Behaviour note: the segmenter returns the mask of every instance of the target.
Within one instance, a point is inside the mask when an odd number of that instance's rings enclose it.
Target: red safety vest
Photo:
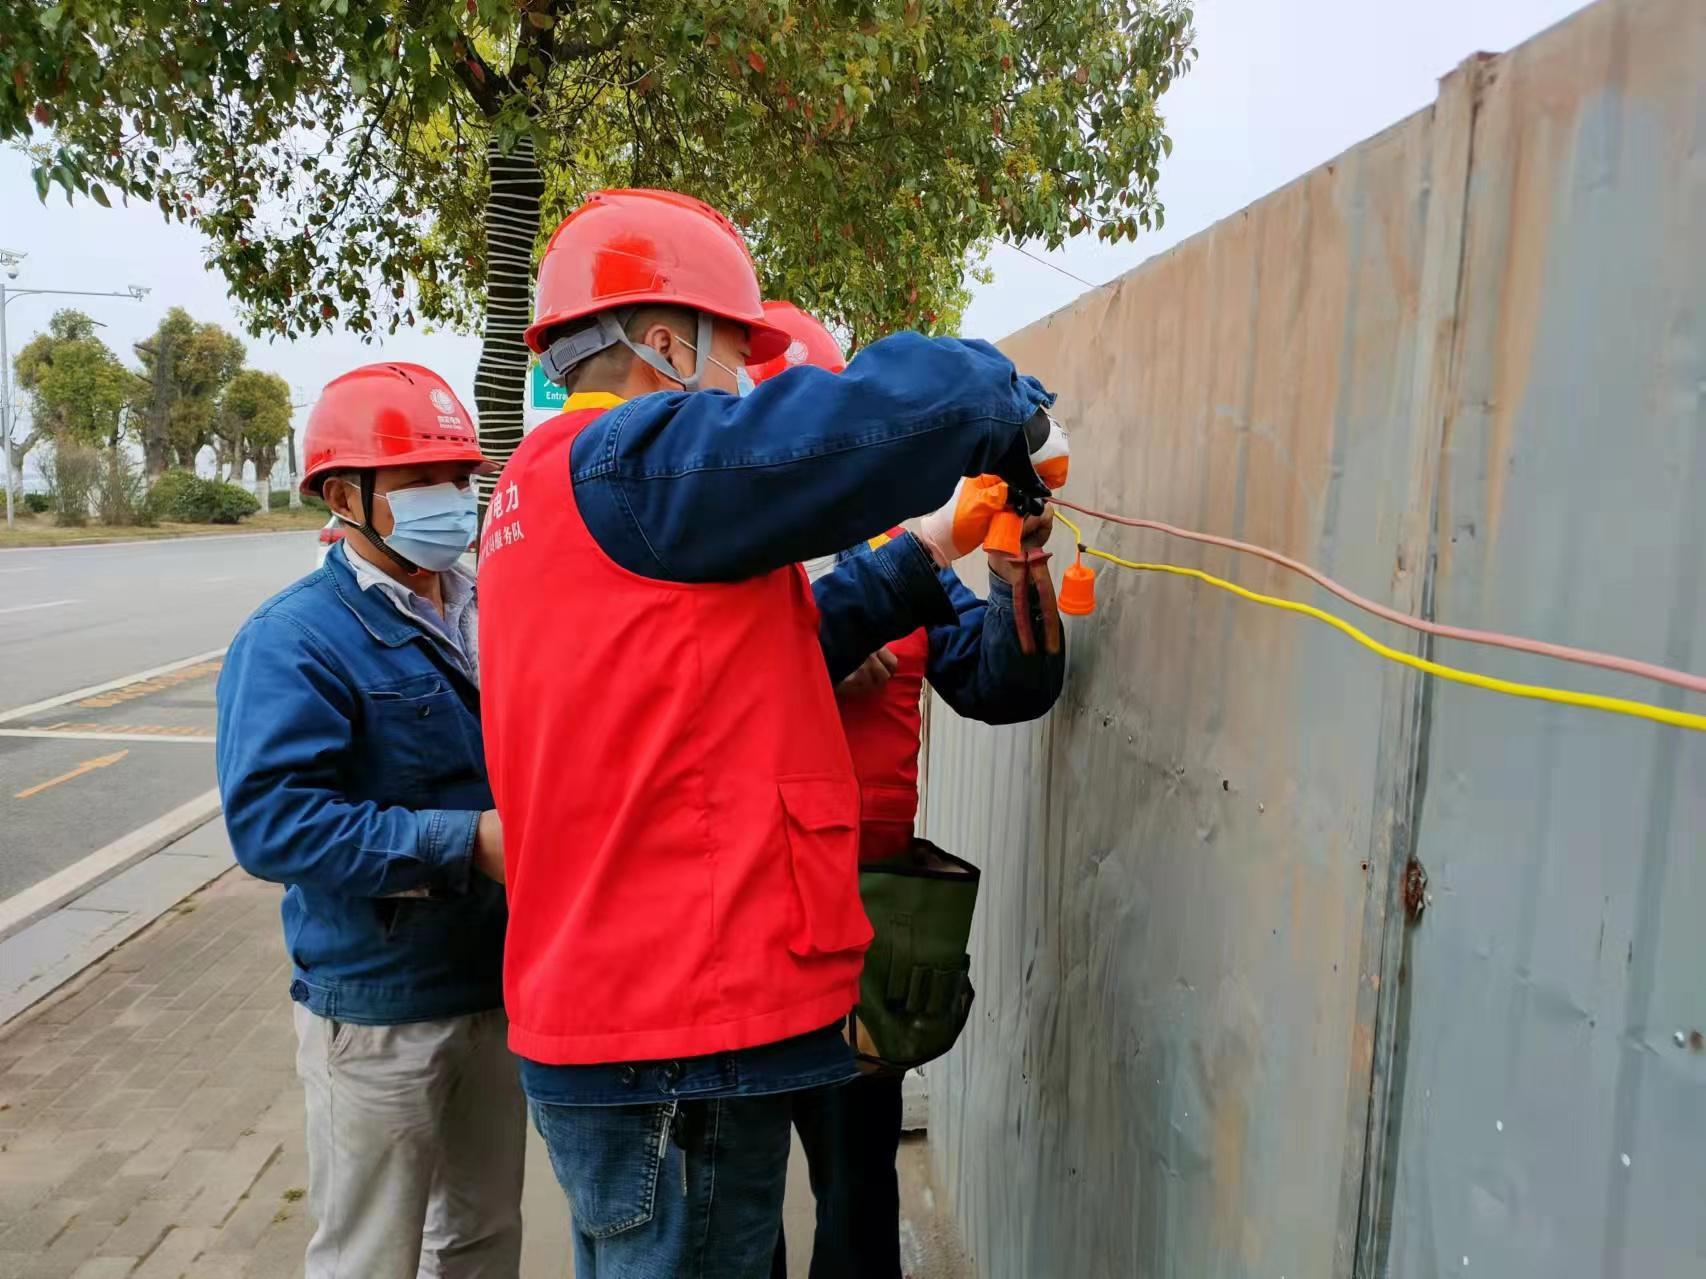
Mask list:
[[[617,565],[597,545],[579,514],[568,471],[571,440],[615,398],[575,396],[564,413],[527,436],[498,480],[482,541],[479,575],[482,709],[490,778],[504,825],[509,911],[504,983],[512,1049],[535,1062],[581,1064],[695,1056],[774,1042],[835,1023],[851,1009],[870,932],[857,888],[858,792],[818,638],[818,615],[804,571],[796,565],[730,584],[677,584],[638,576]]]
[[[918,770],[922,725],[921,701],[928,657],[928,633],[922,628],[887,646],[897,659],[897,669],[880,689],[868,695],[840,699],[841,719],[861,795],[860,861],[869,862],[900,855],[910,847],[918,805]],[[902,532],[897,529],[871,543],[877,546]]]

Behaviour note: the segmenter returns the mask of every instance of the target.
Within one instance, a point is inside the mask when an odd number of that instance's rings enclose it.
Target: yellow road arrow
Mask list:
[[[17,793],[15,799],[26,799],[60,784],[96,770],[110,766],[120,761],[130,753],[127,748],[111,754],[86,761],[65,773]]]

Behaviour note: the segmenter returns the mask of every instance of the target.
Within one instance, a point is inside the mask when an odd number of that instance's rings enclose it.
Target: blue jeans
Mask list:
[[[577,1106],[533,1102],[530,1107],[573,1215],[576,1279],[767,1279],[780,1229],[789,1151],[793,1096],[786,1093],[765,1096],[663,1101],[613,1106]]]

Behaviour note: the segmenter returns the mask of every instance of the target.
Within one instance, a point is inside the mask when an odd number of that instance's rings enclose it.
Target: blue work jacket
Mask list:
[[[333,553],[322,567],[264,603],[242,626],[225,659],[217,690],[217,766],[226,824],[238,862],[251,874],[286,886],[282,909],[285,940],[293,963],[292,998],[323,1016],[360,1023],[388,1024],[468,1014],[501,1006],[504,888],[471,870],[478,815],[493,805],[485,768],[478,690],[442,637],[407,619],[378,590],[362,592],[342,555]]]

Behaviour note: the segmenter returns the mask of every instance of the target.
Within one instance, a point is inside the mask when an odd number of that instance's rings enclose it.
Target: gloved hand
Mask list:
[[[1035,622],[1042,626],[1045,652],[1058,653],[1061,645],[1061,621],[1046,552],[1040,548],[1052,526],[1052,515],[1038,519],[1047,508],[1044,503],[1048,493],[1065,485],[1069,467],[1069,448],[1064,430],[1041,409],[1026,427],[1027,462],[1033,473],[1032,487],[1009,484],[1009,509],[996,513],[983,543],[990,554],[991,567],[1008,580],[1013,588],[1014,618],[1020,650],[1028,655],[1036,652]],[[1026,534],[1036,534],[1040,524],[1041,539],[1026,540]]]
[[[1016,635],[1021,653],[1031,655],[1037,652],[1037,626],[1041,626],[1043,650],[1051,655],[1060,652],[1062,644],[1062,625],[1059,606],[1049,567],[1050,554],[1043,548],[1053,530],[1053,511],[1049,510],[1041,515],[1023,519],[1018,551],[1013,553],[991,549],[988,553],[989,571],[1011,586]]]
[[[961,480],[949,502],[923,519],[917,534],[939,564],[947,565],[987,542],[992,524],[1001,524],[1003,515],[1014,514],[1010,538],[999,539],[992,549],[1018,554],[1018,517],[1040,515],[1049,492],[1065,484],[1069,463],[1069,447],[1065,432],[1044,410],[1038,410],[1002,461],[997,472]]]
[[[995,516],[1008,507],[1008,485],[991,474],[961,479],[948,503],[921,519],[916,535],[939,565],[946,566],[982,545]]]
[[[1044,409],[1039,409],[1026,424],[1023,432],[997,464],[994,474],[1009,484],[1008,504],[1021,515],[1040,514],[1049,492],[1065,484],[1069,458],[1069,448],[1065,431]]]

